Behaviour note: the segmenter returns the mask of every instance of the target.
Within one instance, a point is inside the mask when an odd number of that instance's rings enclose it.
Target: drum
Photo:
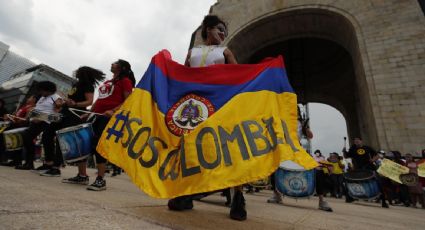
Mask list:
[[[38,120],[49,122],[60,122],[62,119],[62,114],[58,113],[46,113],[36,110],[32,110],[30,113],[30,119],[33,120],[35,119]]]
[[[0,121],[0,134],[7,128],[10,126],[10,122],[8,121]]]
[[[399,177],[400,181],[404,184],[408,186],[417,186],[419,179],[417,174],[413,173],[409,173],[405,174],[401,174]]]
[[[92,128],[91,123],[87,123],[79,125],[69,127],[57,131],[57,136],[59,143],[60,149],[62,153],[64,159],[66,163],[71,163],[85,159],[90,155],[92,148],[93,131]]]
[[[344,177],[349,195],[353,198],[362,199],[373,199],[379,196],[380,194],[378,183],[376,176],[374,172],[369,170],[355,170],[350,172],[344,173]]]
[[[10,151],[19,150],[23,148],[23,136],[24,132],[29,128],[27,127],[22,127],[24,128],[19,128],[5,131],[3,132],[5,145],[6,151]]]
[[[304,168],[292,161],[286,161],[281,163],[279,168],[275,173],[275,185],[277,190],[284,195],[295,198],[307,198],[313,194],[315,190],[315,173],[314,169],[309,170],[305,170]]]
[[[268,177],[266,178],[265,178],[252,182],[249,183],[250,186],[257,188],[265,189],[269,187],[270,187],[270,181]]]

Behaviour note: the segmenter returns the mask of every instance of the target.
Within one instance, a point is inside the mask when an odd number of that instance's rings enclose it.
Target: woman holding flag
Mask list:
[[[223,42],[227,35],[227,28],[225,23],[218,17],[214,15],[206,15],[202,23],[202,29],[201,34],[204,44],[193,48],[189,51],[184,64],[189,67],[203,67],[216,64],[238,64],[232,52],[226,46],[220,46]],[[230,217],[235,220],[246,220],[247,214],[245,207],[245,200],[242,191],[242,186],[235,187],[235,191],[231,206]],[[169,199],[168,206],[170,210],[180,211],[193,208],[193,200],[194,196],[187,196],[177,197],[170,200]]]

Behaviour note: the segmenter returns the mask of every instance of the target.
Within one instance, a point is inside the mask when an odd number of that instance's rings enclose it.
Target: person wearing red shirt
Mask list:
[[[7,130],[10,130],[18,128],[27,126],[29,125],[28,121],[27,117],[28,118],[38,99],[35,95],[30,95],[26,100],[25,104],[18,108],[14,114],[7,114],[6,116],[7,120],[8,120],[12,123],[10,127],[7,128]],[[6,155],[10,155],[9,156],[8,158],[12,158],[12,161],[6,162],[5,162],[1,165],[10,166],[17,166],[22,164],[22,150],[13,150],[15,151],[11,151]],[[0,145],[4,145],[4,141],[0,141]],[[2,134],[0,139],[3,138]]]
[[[115,111],[118,110],[121,105],[130,94],[135,86],[135,80],[133,72],[132,72],[130,63],[124,60],[120,59],[116,62],[112,63],[111,68],[113,75],[112,79],[105,82],[98,88],[99,96],[91,108],[91,112],[103,115],[96,115],[96,119],[92,126],[93,127],[94,135],[93,146],[98,172],[96,180],[92,184],[87,187],[88,190],[99,191],[106,189],[106,182],[104,179],[106,168],[106,164],[107,160],[98,153],[95,149],[102,133]],[[87,118],[87,113],[81,117],[83,118]]]

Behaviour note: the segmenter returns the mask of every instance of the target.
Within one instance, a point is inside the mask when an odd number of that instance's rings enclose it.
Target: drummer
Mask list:
[[[85,66],[79,68],[74,72],[77,82],[72,87],[67,96],[58,104],[61,108],[60,112],[62,116],[61,122],[52,122],[43,134],[53,142],[57,130],[68,127],[78,125],[83,123],[78,113],[73,111],[72,109],[78,109],[78,111],[85,111],[87,106],[93,105],[94,90],[98,83],[104,79],[104,74],[102,71]],[[44,146],[46,160],[44,164],[36,169],[43,176],[56,177],[61,175],[60,167],[63,160],[62,154],[59,148],[58,142],[55,149],[54,145]],[[83,168],[80,176],[86,176],[85,168]],[[80,178],[70,178],[71,181],[82,179]],[[86,179],[88,184],[88,177],[83,180],[84,182]]]
[[[325,159],[321,154],[320,150],[316,150],[313,157],[319,165],[315,170],[316,189],[316,193],[319,197],[319,201],[318,208],[321,210],[330,212],[334,211],[324,199],[324,193],[326,181],[326,176],[323,170]],[[313,133],[310,128],[308,124],[308,120],[304,120],[301,115],[299,107],[297,107],[298,111],[298,126],[297,133],[300,140],[303,135],[309,139],[313,139]],[[282,196],[276,189],[274,183],[275,178],[274,172],[271,177],[273,192],[273,196],[266,201],[269,203],[282,203]]]
[[[107,160],[98,153],[95,149],[102,133],[107,124],[114,113],[131,93],[135,84],[135,78],[129,62],[119,59],[119,60],[111,64],[111,71],[113,74],[113,78],[104,82],[99,88],[99,97],[93,105],[90,111],[101,115],[96,115],[96,119],[92,126],[94,131],[93,150],[95,155],[98,172],[96,180],[87,188],[88,190],[99,191],[106,189],[106,182],[104,178]],[[79,170],[77,177],[67,179],[62,182],[69,183],[73,183],[76,181],[84,181],[84,183],[77,183],[80,184],[88,183],[88,178],[80,178],[86,176],[85,171],[87,163],[85,162],[80,163],[78,168]],[[88,114],[81,115],[82,119],[87,119]]]
[[[35,118],[31,118],[29,127],[24,134],[24,147],[26,151],[25,160],[25,165],[18,165],[15,169],[26,170],[31,170],[35,168],[33,162],[35,154],[35,148],[33,140],[42,132],[44,132],[48,127],[50,123],[48,120],[43,120]],[[38,100],[34,109],[40,112],[40,113],[51,114],[57,113],[59,109],[59,103],[62,99],[56,92],[56,86],[53,82],[47,81],[40,81],[36,86],[41,98]],[[43,134],[42,138],[42,142],[44,147],[52,145],[52,142]]]
[[[26,100],[25,104],[21,106],[17,109],[15,113],[11,114],[7,114],[7,120],[11,122],[11,123],[10,127],[6,128],[9,130],[22,127],[25,127],[29,125],[28,120],[29,115],[33,108],[34,108],[36,103],[38,99],[37,99],[36,95],[30,95]],[[17,166],[22,164],[22,150],[16,150],[8,153],[10,154],[8,155],[12,156],[13,160],[2,165],[9,166]],[[3,144],[3,142],[0,143],[1,144]]]
[[[363,140],[359,137],[355,137],[353,140],[354,144],[350,148],[347,153],[345,146],[343,149],[344,157],[347,158],[352,158],[353,166],[355,170],[365,170],[376,171],[377,167],[375,163],[379,158],[379,156],[375,150],[369,146],[363,145]],[[383,192],[381,180],[376,172],[375,175],[377,176],[379,188],[381,193],[381,197],[380,198],[382,202],[382,207],[385,208],[389,208],[389,207],[386,201],[385,193]],[[351,197],[350,197],[347,191],[345,191],[346,197],[346,202],[349,203],[353,202],[355,200]]]

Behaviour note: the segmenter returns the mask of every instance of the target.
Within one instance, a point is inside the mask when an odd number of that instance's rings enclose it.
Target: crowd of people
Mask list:
[[[2,165],[14,167],[18,170],[32,170],[43,176],[57,177],[61,175],[60,167],[65,163],[55,133],[59,130],[80,125],[84,123],[90,123],[93,130],[92,151],[95,156],[98,171],[96,179],[87,189],[98,191],[106,189],[106,182],[104,178],[107,160],[96,152],[96,147],[102,133],[110,118],[130,94],[135,84],[135,79],[129,62],[121,59],[111,64],[112,79],[104,82],[99,87],[99,96],[94,103],[94,91],[97,85],[105,79],[103,71],[85,66],[78,68],[75,72],[76,82],[69,91],[67,95],[60,95],[57,91],[56,85],[50,81],[41,81],[36,84],[36,94],[28,96],[25,104],[21,106],[13,113],[8,113],[3,106],[5,101],[0,101],[1,115],[3,122],[9,124],[5,132],[22,128],[19,138],[14,138],[15,143],[20,139],[23,143],[22,148],[15,148],[7,149],[4,139],[4,135],[1,135],[0,150]],[[62,179],[63,183],[83,184],[88,185],[90,180],[86,172],[87,158],[73,163],[78,164],[78,172],[75,177]],[[34,169],[34,162],[37,149],[35,142],[40,135],[44,153],[44,163],[40,166]],[[122,172],[114,166],[114,174]],[[91,109],[87,110],[90,105]]]
[[[44,176],[60,176],[63,159],[61,151],[55,137],[58,130],[90,122],[94,131],[93,152],[96,160],[97,176],[90,186],[86,169],[88,164],[86,159],[75,162],[78,167],[77,176],[69,178],[64,178],[61,182],[66,183],[89,185],[88,190],[100,191],[106,189],[105,173],[107,160],[95,150],[100,136],[110,118],[130,94],[135,86],[135,79],[129,62],[121,59],[111,64],[112,79],[103,82],[98,88],[99,96],[94,102],[94,90],[104,79],[104,73],[97,69],[85,66],[77,69],[74,74],[77,80],[66,96],[58,94],[55,83],[48,81],[42,81],[37,84],[37,94],[28,96],[24,105],[20,106],[14,113],[8,113],[4,108],[4,101],[0,100],[0,116],[11,125],[6,130],[26,127],[23,133],[23,149],[5,152],[4,140],[0,140],[0,154],[3,165],[13,166],[18,170],[33,170]],[[360,138],[354,138],[354,144],[349,150],[344,149],[342,155],[332,152],[326,159],[318,149],[312,156],[320,165],[315,169],[316,185],[316,193],[319,198],[319,209],[326,211],[332,211],[331,206],[324,200],[328,193],[335,198],[345,197],[346,202],[352,202],[356,199],[349,196],[343,174],[353,170],[366,169],[375,172],[382,158],[391,156],[383,153],[378,153],[368,146],[364,146]],[[237,64],[236,58],[227,47],[221,46],[227,35],[227,26],[219,17],[212,15],[207,15],[203,20],[201,33],[204,43],[189,50],[186,60],[185,65],[189,67],[200,67],[217,64]],[[418,200],[424,208],[423,197],[423,191],[424,181],[414,186],[407,186],[398,184],[375,173],[381,193],[379,199],[382,203],[382,207],[388,208],[387,200],[392,204],[399,204],[415,206]],[[237,220],[245,220],[247,216],[242,185],[224,190],[223,194],[227,196],[227,203],[230,207],[230,218]],[[177,197],[169,200],[168,205],[169,210],[181,211],[193,208],[193,201],[210,193]],[[408,167],[412,173],[416,173],[420,162],[413,160],[412,156],[406,153],[404,161],[399,153],[393,150],[391,160]],[[38,147],[33,143],[42,132],[41,138],[45,155],[44,162],[40,167],[34,168],[34,158]],[[282,196],[274,185],[274,174],[272,180],[273,196],[267,201],[271,203],[282,203]],[[312,132],[300,118],[299,123],[299,132],[312,139]],[[42,114],[57,115],[56,119],[44,119]],[[121,169],[114,167],[114,175],[120,173]],[[343,159],[351,158],[352,164]],[[425,157],[424,150],[421,156]]]

